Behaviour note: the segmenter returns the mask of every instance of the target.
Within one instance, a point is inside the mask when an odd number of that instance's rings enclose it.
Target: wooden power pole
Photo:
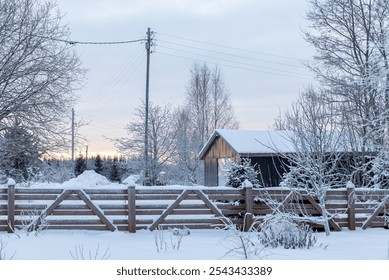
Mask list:
[[[71,130],[72,130],[71,133],[72,133],[71,138],[72,136],[71,145],[71,159],[73,164],[74,164],[74,160],[75,144],[75,117],[74,108],[72,108],[72,122],[71,127],[72,125]]]
[[[145,108],[145,145],[144,152],[145,164],[144,185],[148,185],[151,183],[150,180],[149,160],[148,143],[148,126],[149,104],[149,72],[150,64],[151,42],[151,33],[150,28],[148,28],[147,33],[147,40],[145,44],[146,51],[147,55],[146,76],[146,87]]]

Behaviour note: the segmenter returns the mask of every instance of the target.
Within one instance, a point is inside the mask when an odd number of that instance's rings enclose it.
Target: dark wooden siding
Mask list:
[[[251,162],[260,173],[259,179],[262,185],[266,187],[275,186],[279,186],[282,176],[286,171],[286,165],[287,161],[284,159],[277,156],[263,156],[259,157],[249,157],[251,160]]]
[[[217,159],[215,158],[206,158],[204,159],[205,169],[204,168],[205,176],[205,185],[208,186],[217,186],[218,184],[218,176],[217,163]]]

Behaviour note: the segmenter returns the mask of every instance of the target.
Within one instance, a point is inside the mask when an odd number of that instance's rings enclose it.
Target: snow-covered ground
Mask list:
[[[7,258],[14,254],[13,259],[26,260],[72,260],[74,255],[79,254],[78,259],[82,259],[79,252],[84,252],[84,259],[90,259],[89,253],[93,254],[91,259],[130,260],[159,260],[168,259],[195,260],[242,259],[242,255],[236,253],[226,254],[230,249],[234,247],[230,232],[223,230],[192,230],[190,236],[184,236],[179,249],[172,249],[171,238],[175,243],[176,239],[170,231],[164,231],[164,240],[169,248],[157,251],[155,233],[143,230],[136,233],[95,231],[77,231],[49,230],[37,236],[31,235],[18,237],[13,234],[0,233],[0,237],[7,246],[3,251]],[[267,248],[258,255],[251,257],[273,260],[382,260],[389,259],[389,230],[381,229],[367,229],[354,231],[344,230],[340,232],[333,232],[327,238],[324,233],[318,233],[318,240],[315,246],[309,249],[287,249],[279,248],[273,249]],[[108,251],[105,258],[103,254]]]

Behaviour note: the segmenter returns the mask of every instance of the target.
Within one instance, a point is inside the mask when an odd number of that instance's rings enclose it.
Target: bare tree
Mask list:
[[[201,149],[214,130],[218,128],[238,128],[238,123],[234,114],[229,94],[224,83],[220,69],[216,66],[213,71],[205,63],[201,65],[196,63],[193,66],[191,70],[191,77],[187,87],[186,102],[186,106],[189,113],[192,128],[196,135],[198,142],[197,153]]]
[[[162,106],[149,103],[149,127],[148,136],[150,140],[149,142],[150,162],[150,177],[153,183],[154,182],[163,165],[169,163],[176,151],[175,147],[176,129],[172,124],[174,123],[172,110],[170,104],[166,104]],[[143,102],[140,107],[136,109],[135,116],[133,120],[128,124],[127,129],[128,137],[125,137],[113,140],[116,146],[119,151],[132,157],[142,157],[144,150],[144,141],[145,125],[144,121],[145,113],[145,103]]]
[[[63,147],[65,138],[69,135],[69,126],[63,122],[71,112],[70,108],[75,100],[74,91],[79,86],[84,73],[80,66],[80,61],[70,46],[62,41],[68,39],[69,31],[67,27],[61,24],[61,17],[55,5],[51,2],[32,0],[16,0],[12,1],[0,0],[0,134],[17,121],[21,126],[39,140],[40,150],[43,152]]]

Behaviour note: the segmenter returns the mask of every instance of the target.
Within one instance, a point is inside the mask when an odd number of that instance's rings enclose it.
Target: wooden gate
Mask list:
[[[59,196],[52,204],[42,211],[39,218],[32,225],[31,223],[31,228],[38,228],[39,224],[43,222],[51,215],[56,211],[63,215],[70,215],[79,214],[76,209],[70,210],[69,209],[65,210],[59,208],[62,202],[67,201],[71,198],[73,200],[78,199],[82,201],[87,207],[86,211],[90,210],[94,215],[98,217],[102,224],[104,224],[109,230],[113,231],[117,230],[116,226],[105,216],[103,212],[99,207],[95,205],[84,191],[80,189],[73,190],[67,189],[62,192]],[[73,226],[75,226],[83,223],[87,220],[73,220]],[[72,226],[72,220],[68,220],[67,224]],[[81,203],[77,205],[82,205]]]
[[[208,198],[203,191],[199,190],[189,190],[187,189],[182,192],[173,203],[172,202],[164,212],[149,226],[149,230],[154,230],[165,222],[169,224],[173,223],[166,220],[169,215],[175,215],[174,210],[176,210],[180,203],[187,199],[191,200],[192,203],[196,196],[217,218],[214,222],[215,225],[220,223],[223,218],[223,214]],[[182,219],[187,223],[195,224],[202,223],[202,219],[199,217],[205,213],[209,215],[209,212],[204,212],[202,208],[201,210],[195,211],[189,211],[186,213],[193,215],[198,215],[198,217],[193,219]],[[214,218],[210,217],[207,222]],[[180,220],[175,220],[174,222],[178,222]]]

